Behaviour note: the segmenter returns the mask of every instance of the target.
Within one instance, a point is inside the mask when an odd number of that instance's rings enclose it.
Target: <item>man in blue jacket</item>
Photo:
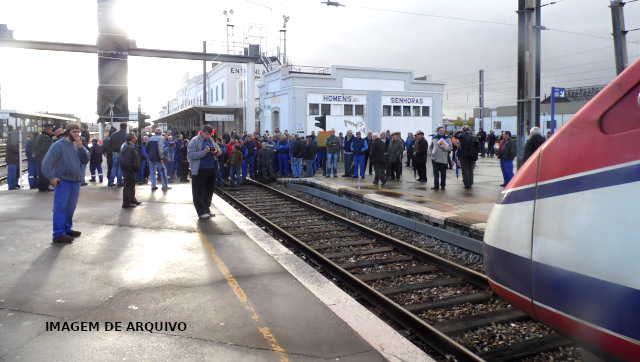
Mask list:
[[[64,136],[51,146],[42,163],[42,172],[55,188],[53,211],[53,243],[71,243],[75,238],[80,236],[81,232],[72,229],[72,220],[78,200],[82,173],[82,164],[89,161],[88,154],[84,152],[83,145],[80,135],[80,128],[76,123],[71,123],[66,126]]]
[[[278,160],[278,167],[280,176],[288,176],[290,172],[289,163],[289,152],[290,144],[285,135],[284,134],[278,142],[276,147]]]
[[[354,162],[354,171],[353,178],[358,178],[358,170],[360,170],[360,177],[364,179],[365,177],[365,160],[364,156],[365,152],[368,148],[367,142],[361,136],[361,131],[356,131],[356,137],[351,144],[351,150],[355,156],[353,156]]]

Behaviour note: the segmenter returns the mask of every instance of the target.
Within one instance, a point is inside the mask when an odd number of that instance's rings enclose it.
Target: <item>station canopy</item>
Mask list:
[[[192,130],[199,129],[204,123],[209,124],[220,130],[224,130],[239,129],[243,119],[243,106],[220,106],[192,105],[169,114],[154,121],[155,125],[166,125],[170,128],[174,128],[180,130]]]

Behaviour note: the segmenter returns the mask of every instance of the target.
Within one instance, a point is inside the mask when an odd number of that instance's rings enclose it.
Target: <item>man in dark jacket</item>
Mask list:
[[[53,128],[53,124],[44,124],[42,133],[35,138],[33,149],[33,155],[36,159],[38,163],[38,181],[38,188],[40,192],[52,191],[54,190],[49,188],[49,181],[42,172],[42,163],[44,158],[52,144]]]
[[[423,182],[427,182],[426,165],[427,156],[428,150],[428,143],[424,136],[424,132],[418,131],[415,135],[416,141],[414,145],[414,151],[413,155],[414,165],[417,171],[419,177],[416,181]]]
[[[511,131],[505,131],[503,137],[504,137],[504,141],[500,147],[498,156],[500,159],[500,163],[503,176],[504,183],[499,186],[506,186],[513,177],[514,176],[513,169],[513,161],[517,155],[517,147],[516,142],[511,136]]]
[[[17,131],[12,131],[7,140],[5,158],[7,165],[8,173],[7,177],[8,187],[9,190],[14,190],[20,188],[18,184],[19,176],[19,154],[18,143],[15,141],[18,141],[19,132]]]
[[[102,183],[103,181],[103,175],[102,166],[104,150],[102,146],[99,145],[97,139],[92,139],[92,146],[89,151],[90,153],[90,169],[91,177],[90,181],[95,183],[96,179],[96,169],[98,173],[99,182]]]
[[[380,138],[378,133],[373,133],[372,138],[371,147],[369,153],[369,162],[373,167],[375,174],[373,184],[377,186],[379,181],[382,181],[381,186],[384,186],[388,180],[382,171],[382,167],[384,166],[385,158],[385,154],[387,149],[385,143]]]
[[[108,186],[114,186],[114,178],[116,178],[118,188],[123,186],[122,171],[120,167],[120,153],[122,145],[126,142],[126,135],[127,123],[123,121],[120,125],[120,130],[112,134],[110,140],[109,147],[109,151],[112,155],[112,171],[108,179]]]
[[[522,163],[524,164],[533,153],[545,142],[545,138],[541,134],[540,127],[532,127],[530,131],[530,137],[525,144],[523,154],[523,159]]]
[[[275,179],[275,174],[273,168],[273,163],[274,151],[268,148],[266,142],[263,142],[261,148],[258,152],[258,163],[260,170],[260,172],[264,178]]]
[[[133,208],[141,204],[135,197],[136,173],[141,171],[141,162],[136,147],[136,143],[137,139],[135,133],[128,133],[125,137],[125,142],[122,146],[120,152],[120,168],[122,171],[124,179],[123,198],[122,208]]]
[[[182,165],[181,164],[180,182],[184,182],[185,183],[189,182],[188,178],[187,178],[189,170],[188,151],[189,138],[186,139],[184,139],[183,145],[180,149],[180,158]]]
[[[479,128],[479,130],[476,135],[477,138],[480,144],[480,149],[481,157],[485,157],[486,150],[485,145],[485,143],[487,139],[487,135],[483,128]]]
[[[493,158],[495,153],[494,151],[495,145],[497,138],[494,131],[490,129],[490,132],[488,136],[487,135],[488,153],[489,157]]]
[[[471,189],[473,182],[473,170],[475,162],[472,158],[471,144],[473,139],[469,126],[462,126],[464,127],[453,136],[459,140],[459,145],[457,151],[457,155],[462,171],[463,181],[465,189]]]
[[[360,172],[360,177],[365,179],[365,163],[364,154],[368,149],[368,145],[365,139],[361,138],[361,132],[357,130],[356,134],[356,138],[352,142],[351,147],[351,151],[355,154],[353,155],[354,163],[354,167],[353,178],[358,178],[358,169]]]
[[[326,177],[330,177],[333,168],[333,173],[334,177],[337,177],[337,164],[338,156],[340,152],[340,140],[335,134],[335,129],[330,129],[330,135],[326,138],[325,142],[327,150],[327,164]]]
[[[28,165],[28,174],[30,189],[38,188],[38,168],[39,170],[38,161],[34,156],[33,151],[35,143],[35,140],[38,135],[36,132],[30,134],[29,140],[27,142],[25,146],[25,152],[27,157]]]
[[[300,178],[302,171],[302,164],[304,157],[304,152],[306,145],[305,139],[301,138],[296,134],[291,149],[291,153],[292,157],[291,166],[294,179],[295,178]]]
[[[313,165],[314,161],[315,163],[317,147],[312,135],[307,137],[306,145],[304,151],[304,159],[306,166],[306,170],[305,177],[314,177]]]

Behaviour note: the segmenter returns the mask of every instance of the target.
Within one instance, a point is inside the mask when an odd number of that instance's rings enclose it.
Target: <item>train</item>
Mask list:
[[[490,214],[484,238],[485,269],[491,286],[496,293],[534,318],[575,339],[598,356],[602,351],[623,360],[640,360],[640,88],[640,60],[637,60],[601,91],[566,124],[537,150],[518,171],[501,194]]]

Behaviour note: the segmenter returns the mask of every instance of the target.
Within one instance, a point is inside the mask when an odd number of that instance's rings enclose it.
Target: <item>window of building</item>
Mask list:
[[[393,106],[393,116],[401,116],[402,114],[402,107],[400,106]]]
[[[221,100],[224,100],[224,93],[225,95],[224,86],[224,81],[221,85]]]
[[[503,128],[501,126],[501,121],[494,121],[493,124],[493,128],[495,129],[499,129]]]
[[[421,107],[419,106],[413,106],[413,116],[415,116],[419,117],[421,114]]]
[[[309,115],[319,115],[319,104],[309,104]]]
[[[355,115],[360,116],[364,115],[364,105],[355,105]]]
[[[216,86],[215,91],[215,99],[217,103],[219,100],[219,88],[220,87]]]
[[[352,116],[353,114],[353,105],[349,104],[345,104],[344,107],[344,115],[347,116]]]
[[[383,108],[383,116],[391,116],[391,106],[389,105],[384,105]]]
[[[411,116],[411,106],[403,106],[403,116]]]
[[[324,115],[330,115],[331,113],[331,105],[329,104],[321,104],[321,114]]]
[[[428,106],[422,106],[422,116],[427,117],[431,116],[430,115],[430,107]]]

